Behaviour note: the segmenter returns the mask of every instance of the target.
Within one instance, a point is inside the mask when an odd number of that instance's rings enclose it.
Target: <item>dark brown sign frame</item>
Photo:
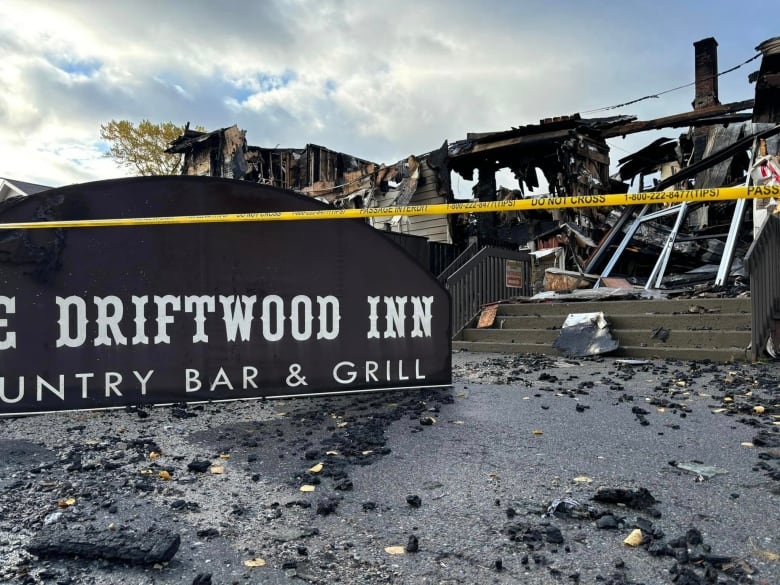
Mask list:
[[[450,295],[410,255],[360,220],[330,220],[298,222],[224,223],[19,230],[0,231],[0,414],[10,414],[215,400],[227,400],[445,386],[451,384]],[[148,177],[95,182],[56,189],[0,203],[0,223],[11,222],[206,215],[327,209],[326,205],[292,192],[246,182],[202,177]]]

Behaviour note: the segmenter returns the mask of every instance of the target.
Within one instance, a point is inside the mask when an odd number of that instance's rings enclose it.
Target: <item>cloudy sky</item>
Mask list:
[[[426,152],[472,132],[503,130],[551,116],[583,112],[655,93],[693,81],[693,42],[713,35],[719,43],[719,67],[722,71],[753,57],[757,44],[778,34],[777,17],[729,0],[691,1],[461,0],[342,1],[338,0],[233,0],[229,2],[138,0],[132,2],[1,0],[0,15],[0,176],[55,186],[125,175],[104,153],[108,146],[100,140],[99,126],[113,119],[189,122],[211,129],[238,124],[252,145],[298,147],[310,142],[379,162],[394,162],[410,154]],[[589,115],[634,114],[646,119],[690,110],[693,87],[619,109]],[[754,97],[747,77],[759,64],[758,60],[720,78],[720,98],[723,103]],[[656,137],[611,141],[614,160]]]

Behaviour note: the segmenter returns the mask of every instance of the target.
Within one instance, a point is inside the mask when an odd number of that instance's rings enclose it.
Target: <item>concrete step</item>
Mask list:
[[[716,329],[739,330],[749,330],[751,325],[750,313],[705,314],[682,314],[678,315],[660,314],[617,315],[605,310],[605,316],[613,331],[628,329],[646,329],[651,331],[661,327],[671,330],[712,330]],[[549,315],[533,315],[511,316],[497,315],[495,327],[503,329],[558,329],[562,326],[567,314],[551,314]]]
[[[670,330],[668,339],[664,342],[652,337],[652,330],[627,329],[619,330],[611,329],[612,336],[619,340],[621,346],[657,347],[678,348],[745,348],[750,342],[751,336],[749,331],[726,330],[704,331]],[[559,330],[537,329],[468,329],[463,331],[462,340],[480,342],[552,344],[559,334]]]
[[[692,299],[644,300],[639,299],[620,301],[520,303],[506,303],[499,305],[497,315],[506,316],[540,315],[563,315],[575,313],[603,311],[607,315],[673,314],[677,315],[686,314],[704,315],[711,314],[728,314],[751,313],[750,298],[727,298],[699,299]]]
[[[606,301],[584,302],[507,303],[499,305],[493,327],[478,329],[471,327],[464,329],[453,344],[454,349],[511,353],[537,353],[561,355],[552,345],[569,313],[603,312],[609,323],[611,332],[620,342],[620,349],[611,355],[635,358],[647,358],[666,357],[690,360],[706,359],[723,362],[747,359],[746,349],[751,342],[751,299],[711,299]],[[665,342],[652,336],[660,328],[666,329],[668,336]]]
[[[744,361],[748,359],[745,349],[735,348],[715,349],[701,348],[639,347],[632,347],[621,347],[615,352],[611,353],[609,357],[620,357],[642,359],[657,359],[669,358],[681,360],[709,360],[717,362],[727,362]],[[555,355],[559,356],[563,355],[550,344],[538,344],[479,342],[453,341],[453,350],[479,352],[502,353],[521,353]]]

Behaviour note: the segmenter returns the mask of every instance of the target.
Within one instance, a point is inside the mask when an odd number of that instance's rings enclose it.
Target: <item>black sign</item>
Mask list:
[[[0,230],[0,414],[111,407],[123,405],[251,398],[449,385],[451,381],[450,295],[404,251],[360,220],[329,220],[308,221],[83,227],[60,229]],[[328,209],[315,200],[287,191],[246,182],[194,177],[160,177],[106,181],[66,187],[0,203],[0,222],[206,215]]]

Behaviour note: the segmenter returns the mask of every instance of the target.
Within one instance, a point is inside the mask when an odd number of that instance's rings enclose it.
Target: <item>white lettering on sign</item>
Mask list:
[[[16,347],[16,333],[13,331],[8,331],[4,339],[0,339],[0,350],[11,349]],[[15,297],[0,296],[0,308],[4,309],[6,314],[15,314]],[[4,318],[0,318],[0,328],[6,328],[8,325],[8,319]]]
[[[131,296],[132,310],[127,312],[123,301],[119,296],[92,297],[91,305],[81,296],[55,297],[58,308],[58,336],[55,346],[77,348],[87,343],[91,324],[95,326],[94,346],[153,345],[172,344],[171,332],[183,317],[193,324],[192,343],[208,343],[207,324],[209,318],[219,311],[224,328],[226,342],[251,341],[253,324],[256,319],[261,321],[260,334],[265,341],[278,342],[289,336],[298,341],[307,341],[316,335],[317,340],[335,340],[339,334],[341,317],[339,300],[334,295],[318,296],[314,300],[307,295],[298,295],[287,301],[279,295],[270,295],[259,299],[260,315],[254,316],[259,298],[255,295],[152,295],[156,333],[151,340],[146,329],[146,311],[150,296]],[[415,330],[430,331],[430,322],[426,326],[421,304],[417,301],[415,308]],[[9,331],[0,342],[0,349],[16,348],[16,334]],[[0,297],[0,308],[10,315],[15,312],[14,298]],[[394,318],[403,335],[403,315]],[[7,326],[7,319],[0,319],[0,328]]]
[[[114,344],[119,345],[127,345],[127,338],[122,334],[119,327],[123,314],[123,306],[121,300],[115,296],[108,296],[103,298],[95,296],[93,300],[96,306],[98,315],[97,319],[98,327],[98,333],[94,341],[94,346],[107,345],[112,345],[112,337]],[[109,338],[109,330],[111,334]]]
[[[431,337],[432,308],[433,300],[433,296],[420,297],[414,296],[411,299],[413,307],[413,327],[411,337]]]
[[[224,367],[219,367],[208,388],[210,392],[221,389],[234,390],[236,389],[234,382],[238,383],[239,380],[231,380]],[[185,384],[185,392],[190,393],[197,392],[203,388],[203,382],[201,378],[201,373],[198,369],[188,368],[184,370]],[[240,390],[259,389],[255,381],[259,374],[259,370],[253,366],[243,366],[241,370],[240,385]]]
[[[414,296],[410,297],[402,296],[389,297],[368,296],[367,301],[369,308],[369,329],[367,333],[367,338],[402,338],[406,336],[406,329],[407,321],[406,308],[409,301],[412,306],[412,313],[411,318],[412,322],[411,337],[431,337],[431,331],[433,296]],[[383,332],[379,331],[380,300],[383,304],[385,323],[385,328]]]
[[[186,296],[184,300],[184,312],[195,312],[194,318],[196,329],[192,339],[193,343],[208,343],[208,336],[205,332],[206,311],[211,312],[215,311],[215,300],[213,296]]]
[[[81,399],[86,400],[90,398],[90,389],[94,389],[94,380],[102,381],[101,392],[106,399],[114,396],[123,397],[123,390],[130,390],[121,372],[107,371],[100,377],[93,372],[79,372],[72,374]],[[51,376],[47,377],[37,375],[29,380],[29,388],[35,390],[35,400],[40,403],[52,395],[64,403],[66,399],[66,390],[74,385],[67,383],[66,375],[60,374],[55,377]],[[20,402],[25,395],[27,381],[25,377],[11,378],[0,376],[0,403],[12,404]],[[133,369],[132,376],[140,383],[138,387],[141,395],[146,395],[148,384],[155,370],[149,370],[144,373]],[[13,379],[16,383],[15,391],[11,392],[10,385]]]
[[[223,309],[223,320],[225,324],[227,340],[232,342],[236,340],[237,333],[240,332],[242,341],[249,341],[251,332],[251,324],[253,307],[256,301],[256,296],[242,296],[240,301],[234,296],[224,296],[220,295],[219,299]]]
[[[291,306],[291,330],[293,338],[298,341],[303,341],[307,340],[311,337],[312,321],[313,319],[311,299],[304,295],[297,295],[292,299]]]
[[[317,299],[319,314],[319,330],[317,334],[317,339],[334,340],[338,337],[341,316],[338,298],[332,295],[328,295],[323,297],[318,296]]]
[[[154,295],[154,301],[157,306],[157,334],[154,339],[154,344],[170,344],[171,341],[167,331],[167,326],[175,322],[175,316],[168,313],[168,306],[173,311],[181,311],[181,301],[180,297],[173,295],[168,295],[160,296]]]
[[[263,337],[269,341],[277,341],[281,340],[284,334],[284,324],[285,318],[282,298],[277,295],[271,295],[264,298],[262,304]]]
[[[377,325],[378,321],[378,305],[380,300],[380,296],[370,296],[366,298],[369,305],[369,330],[367,336],[368,339],[375,338],[380,338],[379,330]]]
[[[79,347],[85,343],[87,334],[86,329],[87,322],[86,311],[86,302],[81,298],[77,296],[71,296],[64,298],[57,296],[55,300],[59,308],[60,314],[58,324],[60,333],[56,343],[56,347]],[[75,335],[71,335],[71,324],[75,330]],[[71,309],[76,310],[73,314]]]
[[[350,361],[342,361],[336,364],[332,370],[333,380],[340,384],[345,385],[357,382],[362,383],[399,382],[407,381],[412,378],[416,380],[423,380],[427,377],[421,372],[420,359],[414,359],[414,375],[405,360],[387,360],[383,362],[371,361],[366,361],[360,366]]]

